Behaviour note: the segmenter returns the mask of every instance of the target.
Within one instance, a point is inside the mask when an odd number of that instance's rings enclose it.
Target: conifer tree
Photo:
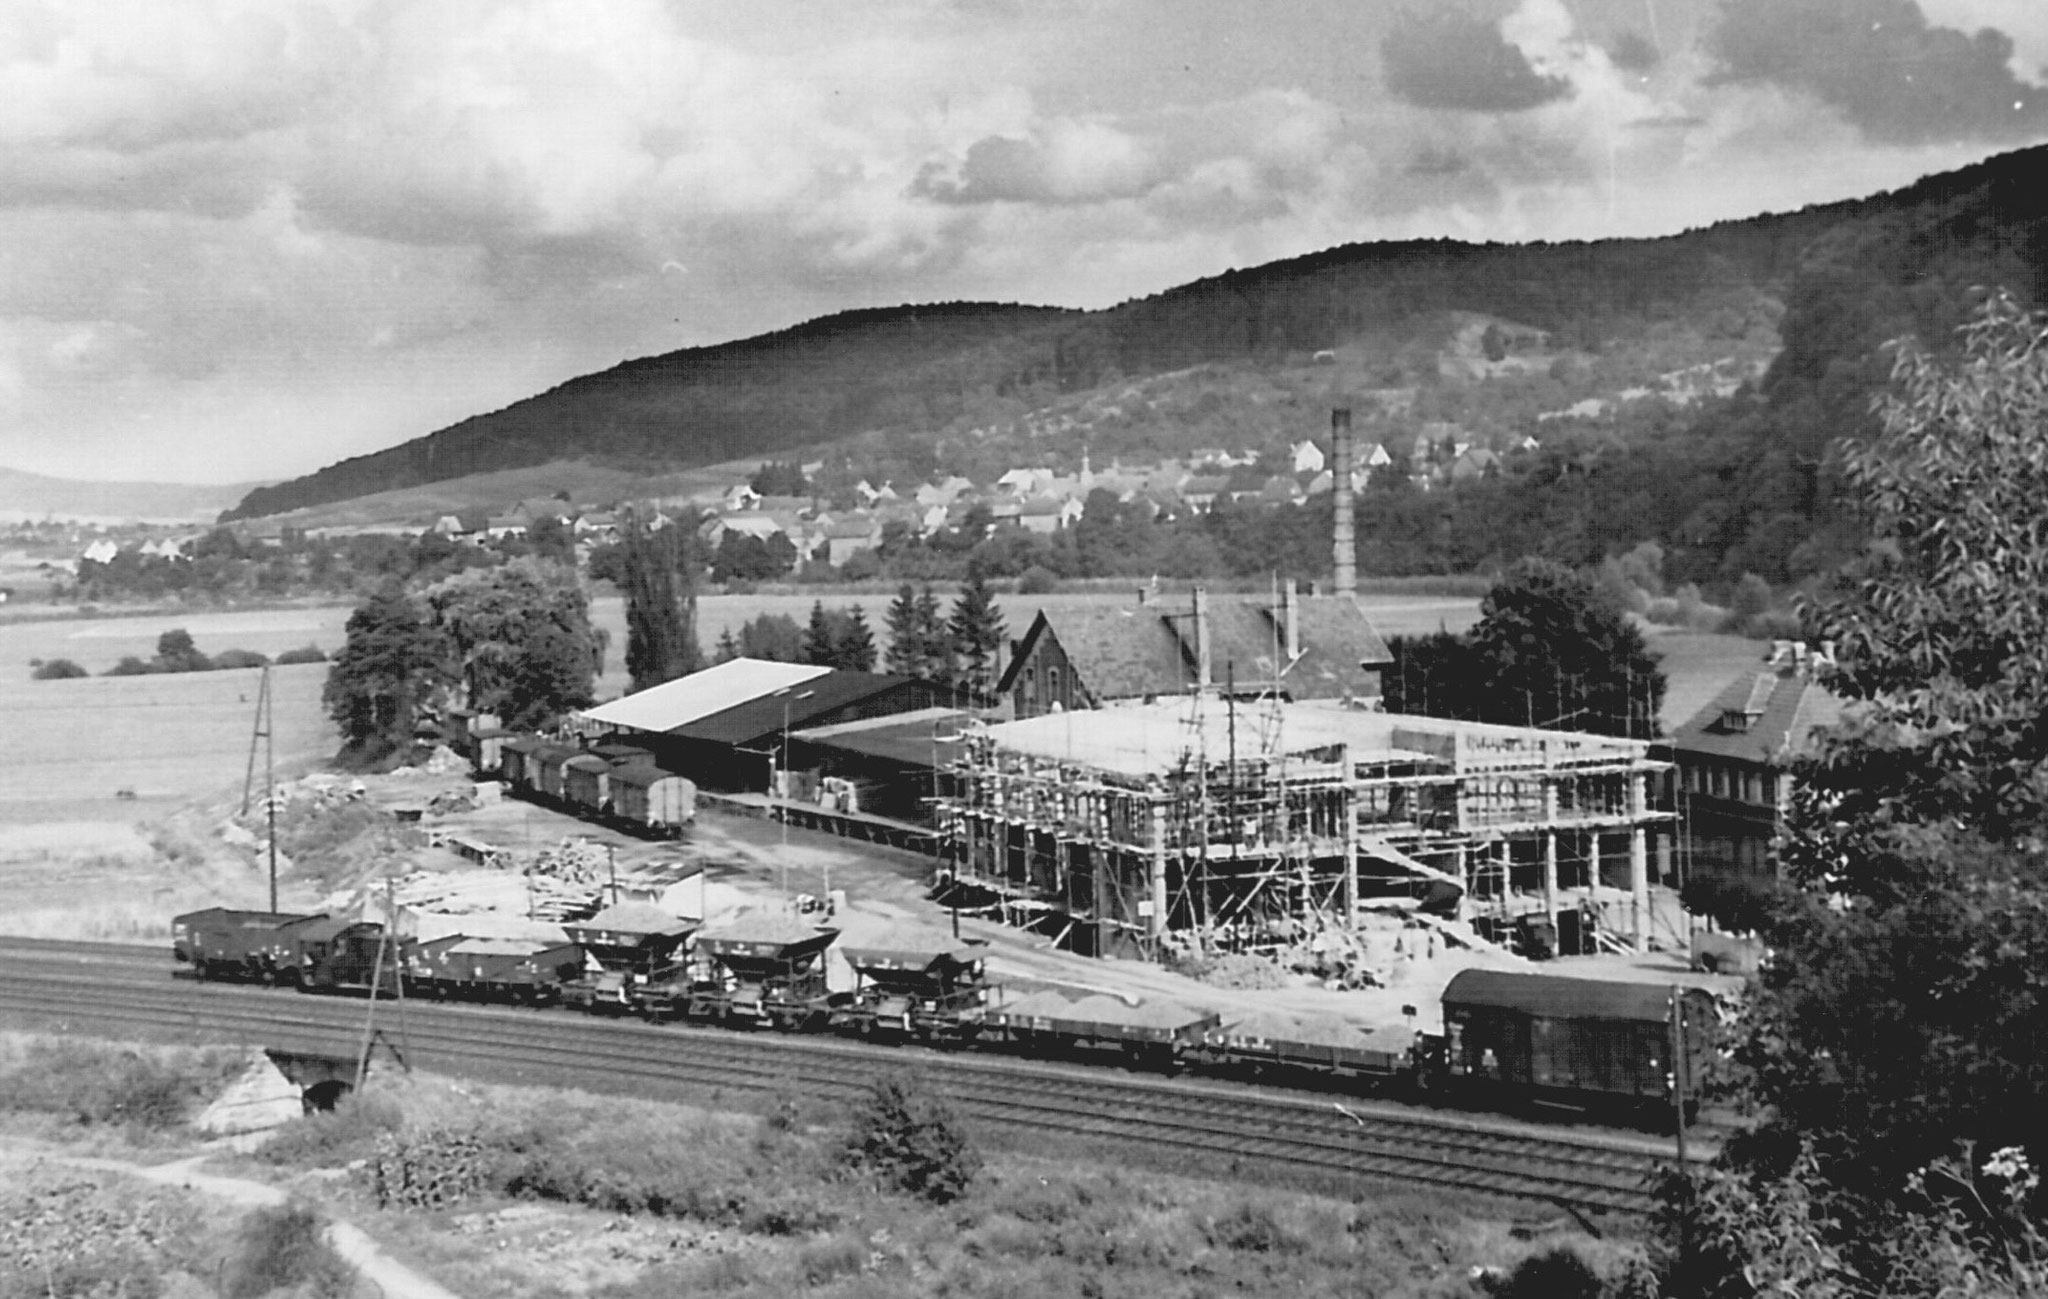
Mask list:
[[[816,666],[834,667],[835,638],[833,620],[819,600],[814,605],[803,633],[802,650],[803,661]]]
[[[916,624],[921,666],[916,674],[937,683],[952,684],[956,676],[956,663],[948,627],[944,621],[940,601],[928,583],[918,595],[916,603]]]
[[[833,648],[833,666],[852,671],[868,672],[874,669],[877,653],[874,635],[861,606],[857,604],[850,609],[839,614],[835,621]]]
[[[979,565],[970,564],[968,576],[954,603],[948,623],[951,646],[957,662],[956,680],[975,695],[992,695],[996,683],[1000,648],[1007,629],[996,605],[985,572]]]
[[[912,585],[906,582],[901,585],[887,612],[885,625],[888,633],[889,645],[885,659],[887,670],[895,674],[910,676],[925,676],[929,651],[918,597]]]

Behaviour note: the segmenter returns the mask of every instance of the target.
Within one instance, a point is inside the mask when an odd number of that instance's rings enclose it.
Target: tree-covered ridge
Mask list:
[[[1450,429],[1496,451],[1535,437],[1540,454],[1421,499],[1388,499],[1360,525],[1363,562],[1378,572],[1454,571],[1534,553],[1580,566],[1654,538],[1678,579],[1731,585],[1747,571],[1780,583],[1824,570],[1854,547],[1855,523],[1838,512],[1828,446],[1869,431],[1868,402],[1887,369],[1883,343],[1906,334],[1940,341],[1968,309],[1973,286],[2003,286],[2025,301],[2039,300],[2048,253],[2048,202],[2029,178],[2048,154],[2038,148],[2007,155],[1885,195],[1646,240],[1514,246],[1429,241],[1349,246],[1209,278],[1099,313],[961,303],[843,314],[756,339],[633,361],[408,444],[250,495],[236,513],[249,516],[389,488],[574,455],[604,464],[670,468],[804,448],[828,464],[823,489],[960,472],[981,482],[1019,463],[1148,463],[1215,446],[1270,449],[1320,432],[1332,403],[1356,408],[1360,437],[1407,458],[1426,456],[1429,431]]]

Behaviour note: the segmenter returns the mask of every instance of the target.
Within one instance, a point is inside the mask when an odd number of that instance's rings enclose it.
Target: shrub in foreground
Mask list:
[[[252,1299],[285,1290],[314,1299],[335,1299],[352,1293],[356,1271],[338,1255],[326,1237],[323,1223],[313,1211],[299,1204],[254,1210],[244,1222],[237,1243],[237,1251],[223,1270],[222,1294],[228,1299]]]
[[[980,1170],[981,1162],[943,1101],[927,1092],[911,1075],[899,1074],[876,1082],[864,1107],[857,1114],[846,1152],[847,1165],[888,1187],[936,1203],[947,1203],[964,1194]]]
[[[84,678],[90,675],[86,669],[74,661],[67,658],[59,658],[51,660],[39,661],[33,667],[32,680],[52,680]]]
[[[316,645],[310,644],[305,646],[283,651],[274,659],[275,665],[282,666],[327,662],[327,655]]]

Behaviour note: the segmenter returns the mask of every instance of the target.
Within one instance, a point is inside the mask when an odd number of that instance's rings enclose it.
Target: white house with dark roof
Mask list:
[[[1775,872],[1769,845],[1780,832],[1793,787],[1792,765],[1811,752],[1816,731],[1841,719],[1843,703],[1812,678],[1819,660],[1800,642],[1779,641],[1763,664],[1738,676],[1700,712],[1677,728],[1652,754],[1676,764],[1668,797],[1683,826],[1682,860],[1690,871],[1759,875]]]

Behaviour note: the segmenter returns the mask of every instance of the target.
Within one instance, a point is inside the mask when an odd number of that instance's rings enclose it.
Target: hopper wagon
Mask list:
[[[837,1022],[865,1036],[890,1035],[936,1043],[959,1042],[973,1037],[988,996],[984,942],[934,941],[885,934],[866,945],[839,948],[859,980],[852,1004],[838,1011]]]
[[[677,987],[687,988],[692,981],[684,952],[697,924],[679,918],[647,902],[621,902],[604,909],[589,918],[563,925],[567,936],[585,955],[584,970],[563,985],[563,1000],[582,1009],[618,1013],[646,1009],[651,999],[658,1001],[673,997]]]
[[[713,965],[715,973],[694,988],[687,1013],[695,1017],[714,1018],[736,1026],[770,1026],[789,1031],[820,1027],[828,1020],[832,1008],[825,975],[825,955],[839,931],[778,918],[751,918],[698,932],[695,950]]]

